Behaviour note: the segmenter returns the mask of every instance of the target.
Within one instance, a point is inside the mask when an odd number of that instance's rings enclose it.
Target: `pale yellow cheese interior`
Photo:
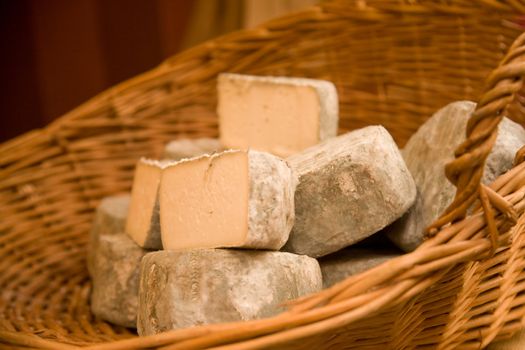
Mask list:
[[[320,142],[320,99],[314,87],[306,85],[284,84],[278,84],[267,81],[261,81],[253,80],[243,81],[238,77],[232,78],[224,77],[219,81],[218,94],[218,109],[220,132],[220,140],[225,148],[248,149],[248,148],[268,152],[283,157],[296,153]]]
[[[162,164],[154,161],[140,160],[136,166],[128,215],[126,223],[126,233],[132,237],[141,246],[145,243],[150,228],[152,217],[157,195],[158,188],[160,180]]]
[[[161,236],[164,249],[176,250],[194,248],[234,247],[243,245],[247,238],[248,222],[249,177],[248,168],[248,153],[241,151],[230,151],[217,155],[204,157],[182,162],[167,168],[163,171],[160,188],[161,228]]]

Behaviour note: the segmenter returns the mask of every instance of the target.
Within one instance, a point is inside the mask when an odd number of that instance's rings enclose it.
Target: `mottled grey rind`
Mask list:
[[[126,218],[130,201],[130,194],[123,194],[104,198],[103,198],[97,208],[90,233],[90,237],[88,247],[88,252],[87,263],[88,271],[92,276],[93,266],[93,255],[97,248],[98,241],[101,234],[118,234],[125,231]]]
[[[169,330],[207,324],[256,319],[272,316],[283,311],[282,303],[310,293],[319,291],[322,286],[321,272],[317,261],[309,257],[280,252],[224,249],[204,249],[184,251],[161,251],[148,254],[144,257],[141,266],[141,276],[139,298],[138,331],[140,335],[150,335]]]
[[[199,138],[195,139],[179,139],[169,142],[165,147],[163,157],[173,160],[178,160],[196,157],[205,154],[210,154],[222,151],[222,147],[218,139],[214,138]]]
[[[241,247],[256,249],[268,249],[279,250],[287,241],[294,222],[294,194],[297,182],[289,166],[284,160],[265,152],[248,151],[250,184],[248,217],[248,229],[247,242]]]
[[[369,249],[353,247],[349,247],[338,252],[324,257],[319,260],[323,278],[323,288],[327,288],[349,277],[365,271],[401,255],[403,253],[396,249]]]
[[[283,250],[299,254],[304,254],[314,257],[319,257],[332,253],[372,235],[397,219],[413,204],[416,194],[415,184],[394,141],[388,132],[382,126],[370,126],[331,139],[286,159],[300,180],[295,195],[295,223],[288,241]]]
[[[315,90],[319,98],[320,107],[319,114],[320,121],[319,140],[323,141],[337,135],[338,124],[339,120],[339,107],[337,90],[334,84],[330,81],[314,79],[290,77],[262,76],[247,75],[231,73],[223,73],[219,75],[219,86],[225,81],[230,80],[234,81],[238,84],[243,84],[246,86],[255,82],[279,85],[291,85],[309,87]]]
[[[439,110],[410,138],[402,152],[403,157],[416,183],[418,194],[415,205],[399,220],[389,227],[387,235],[396,245],[408,252],[415,250],[423,241],[425,228],[438,218],[453,200],[456,190],[446,177],[444,171],[446,164],[454,159],[454,151],[465,139],[466,126],[471,113],[475,110],[476,104],[469,101],[462,101],[452,103]],[[500,175],[511,168],[515,154],[525,143],[525,130],[518,124],[505,117],[499,125],[497,139],[493,149],[487,159],[482,180],[486,184],[491,183]]]
[[[91,308],[93,314],[114,324],[135,329],[138,303],[139,274],[141,258],[149,251],[140,247],[125,233],[110,235],[100,235],[97,249],[94,253],[94,259],[92,279]]]

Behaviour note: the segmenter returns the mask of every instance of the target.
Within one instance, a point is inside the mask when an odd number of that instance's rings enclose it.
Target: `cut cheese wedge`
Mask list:
[[[263,77],[226,73],[220,75],[218,79],[218,112],[221,143],[227,148],[245,149],[249,148],[268,152],[283,157],[299,152],[328,138],[336,136],[338,124],[338,100],[336,88],[331,82],[311,79],[279,77]]]
[[[158,192],[162,169],[175,162],[171,161],[158,161],[141,158],[136,166],[128,215],[126,223],[126,233],[141,247],[151,249],[162,249],[162,245],[160,235]]]
[[[226,151],[222,153],[181,161],[165,168],[162,173],[159,196],[162,243],[165,249],[179,250],[193,248],[241,247],[259,249],[280,249],[287,241],[294,220],[294,192],[296,183],[286,162],[267,153],[252,151]]]

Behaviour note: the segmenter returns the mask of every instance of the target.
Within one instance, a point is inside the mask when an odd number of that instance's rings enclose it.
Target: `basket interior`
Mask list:
[[[139,156],[158,157],[165,143],[177,137],[217,136],[217,128],[215,87],[217,74],[224,71],[264,75],[300,76],[330,80],[337,85],[340,101],[340,133],[374,123],[382,124],[390,131],[400,146],[435,110],[454,100],[477,100],[485,78],[503,56],[514,39],[521,32],[514,9],[478,7],[464,11],[442,10],[422,5],[418,11],[405,11],[405,7],[379,8],[332,2],[308,11],[275,20],[253,30],[237,32],[202,45],[171,58],[152,71],[117,86],[96,97],[42,130],[36,130],[0,146],[0,206],[4,217],[0,227],[0,330],[35,334],[41,337],[76,344],[84,344],[134,336],[133,332],[93,318],[89,311],[88,299],[90,288],[85,261],[87,239],[94,208],[102,197],[129,190],[135,163]],[[373,329],[370,338],[384,333],[392,337],[412,329],[411,337],[429,337],[438,332],[431,325],[444,323],[442,311],[434,315],[429,301],[425,307],[415,301],[411,309],[384,310],[381,314],[342,330]],[[408,321],[392,331],[390,320],[401,312],[426,313],[427,323],[411,325]],[[441,291],[424,291],[444,296],[440,303],[447,304],[461,286],[444,283],[433,287]],[[342,338],[328,336],[321,342],[335,346]],[[465,273],[467,267],[460,267],[454,273],[460,275]],[[410,340],[398,336],[399,346]],[[447,276],[441,280],[445,282],[453,277]]]

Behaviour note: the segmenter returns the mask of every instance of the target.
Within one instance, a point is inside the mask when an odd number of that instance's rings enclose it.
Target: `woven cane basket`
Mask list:
[[[0,145],[0,348],[67,349],[199,349],[217,347],[224,349],[482,349],[496,339],[507,337],[525,325],[525,153],[518,152],[514,168],[488,186],[478,185],[484,161],[494,142],[497,124],[504,115],[522,122],[524,95],[522,87],[525,70],[525,36],[521,36],[525,3],[520,0],[450,0],[436,1],[414,0],[326,1],[317,7],[272,21],[252,30],[240,31],[206,43],[171,58],[153,70],[106,91],[44,128],[30,132]],[[469,99],[479,102],[467,128],[467,141],[458,148],[456,160],[446,167],[447,176],[458,188],[456,200],[428,232],[430,238],[417,250],[347,280],[317,294],[292,302],[288,311],[271,319],[197,327],[141,338],[129,330],[106,323],[90,315],[89,302],[90,284],[86,269],[86,244],[94,209],[102,197],[129,190],[136,160],[140,155],[159,156],[165,143],[177,137],[217,136],[216,99],[216,75],[224,71],[266,75],[302,76],[332,80],[337,86],[340,98],[340,133],[370,124],[383,124],[401,146],[432,113],[451,101]]]

